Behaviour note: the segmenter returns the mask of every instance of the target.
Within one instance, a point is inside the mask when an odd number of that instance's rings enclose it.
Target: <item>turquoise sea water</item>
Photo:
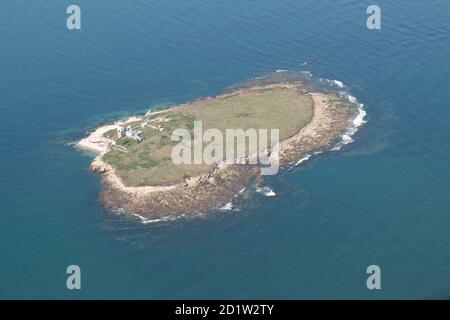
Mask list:
[[[443,0],[427,1],[375,1],[382,9],[382,31],[369,31],[366,27],[366,7],[374,1],[348,0],[328,1],[306,0],[206,1],[202,0],[146,1],[76,0],[82,11],[82,31],[66,30],[66,8],[72,1],[15,1],[1,4],[0,23],[0,298],[369,298],[448,298],[450,294],[450,129],[449,103],[450,99],[450,2]],[[318,77],[341,80],[366,107],[369,122],[354,136],[355,142],[334,153],[327,153],[306,162],[298,169],[269,179],[267,183],[279,194],[275,198],[261,197],[241,213],[221,213],[205,219],[145,225],[125,220],[104,210],[98,200],[100,188],[99,177],[88,170],[91,158],[65,144],[82,137],[87,129],[104,121],[152,107],[186,101],[196,97],[215,94],[232,84],[281,69],[309,71]],[[366,266],[377,263],[382,269],[382,291],[369,291],[366,287]],[[66,266],[78,264],[82,271],[82,291],[66,290]]]

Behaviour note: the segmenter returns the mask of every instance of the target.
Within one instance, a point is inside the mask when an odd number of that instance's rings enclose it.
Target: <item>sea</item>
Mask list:
[[[16,1],[1,3],[0,26],[0,299],[450,299],[450,2],[446,0],[423,1],[351,0],[217,0],[136,0]],[[356,124],[336,149],[304,157],[291,169],[264,180],[264,186],[238,209],[229,207],[194,219],[168,219],[149,222],[118,212],[109,212],[100,204],[101,177],[88,169],[94,155],[76,150],[71,143],[84,137],[87,131],[108,121],[218,93],[236,84],[277,72],[307,72],[363,105]],[[73,4],[80,6],[81,29],[67,29],[67,7]],[[381,29],[368,29],[368,5],[378,5],[381,11]],[[69,265],[81,268],[80,289],[68,289]],[[368,266],[379,266],[380,289],[368,289]]]

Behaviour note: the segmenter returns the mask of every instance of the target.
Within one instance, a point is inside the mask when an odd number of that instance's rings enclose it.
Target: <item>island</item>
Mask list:
[[[171,138],[172,133],[181,127],[192,133],[195,121],[202,121],[203,130],[214,128],[224,131],[229,128],[279,129],[279,158],[281,169],[288,169],[315,151],[330,149],[344,135],[355,114],[355,105],[335,92],[312,90],[303,81],[295,80],[273,81],[256,81],[212,97],[207,97],[157,110],[151,110],[144,115],[132,117],[102,126],[77,143],[78,147],[98,152],[91,165],[92,170],[100,172],[102,179],[101,199],[106,208],[137,216],[144,222],[158,219],[200,216],[213,211],[232,207],[232,201],[247,188],[260,184],[264,178],[260,173],[260,165],[249,163],[227,163],[224,159],[215,163],[175,164],[170,155],[174,147],[178,142]]]

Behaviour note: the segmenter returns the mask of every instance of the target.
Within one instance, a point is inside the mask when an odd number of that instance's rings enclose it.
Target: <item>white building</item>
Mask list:
[[[132,130],[131,133],[130,139],[131,138],[139,142],[143,141],[144,139],[144,135],[142,131],[136,130]]]
[[[144,140],[144,135],[142,131],[132,129],[130,126],[124,126],[123,124],[119,124],[117,127],[117,135],[118,139],[125,137],[128,137],[137,141],[140,142]]]

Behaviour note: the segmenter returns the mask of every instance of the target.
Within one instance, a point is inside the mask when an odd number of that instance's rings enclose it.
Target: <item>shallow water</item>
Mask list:
[[[17,1],[4,4],[0,13],[0,113],[1,208],[0,213],[0,298],[444,298],[450,296],[450,226],[449,111],[450,2],[442,0],[427,3],[417,0],[407,2],[377,1],[382,9],[382,31],[370,31],[365,27],[368,2],[355,0],[327,1],[181,1],[77,1],[82,10],[82,31],[69,31],[65,28],[66,4],[56,0],[21,3]],[[314,156],[291,171],[269,179],[266,183],[276,193],[276,197],[257,197],[238,212],[223,212],[200,219],[143,224],[123,216],[105,212],[98,201],[99,177],[88,170],[90,156],[65,145],[83,136],[87,129],[104,121],[150,108],[215,94],[234,84],[278,70],[308,70],[319,78],[336,79],[346,85],[349,92],[365,105],[368,121],[343,149]],[[82,291],[66,290],[66,266],[77,263],[82,269]],[[366,290],[366,266],[377,263],[382,269],[382,291]]]

